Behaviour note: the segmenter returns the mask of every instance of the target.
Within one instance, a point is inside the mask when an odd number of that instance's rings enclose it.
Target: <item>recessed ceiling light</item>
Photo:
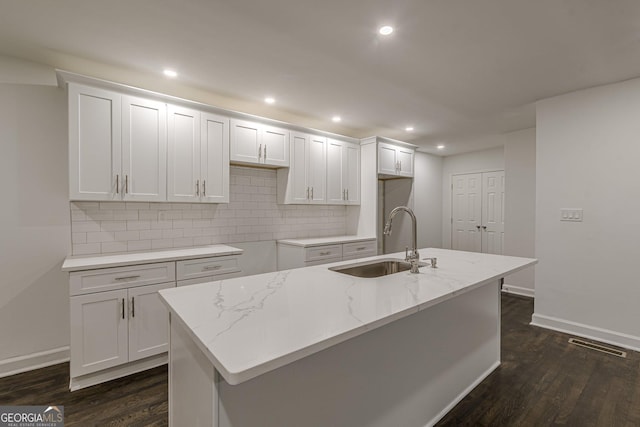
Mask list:
[[[337,123],[342,121],[341,117],[336,115],[332,117],[332,121]]]
[[[390,35],[394,31],[393,27],[387,25],[380,27],[378,31],[379,33],[380,34],[386,36],[386,35]]]
[[[264,100],[265,103],[270,104],[274,104],[275,102],[275,98],[271,97],[266,97]]]
[[[410,132],[411,132],[415,129],[414,128],[413,126],[407,126],[405,129],[405,131]]]
[[[445,147],[445,145],[444,144],[440,144],[435,147],[439,150],[443,150]]]
[[[169,69],[164,69],[163,73],[164,73],[165,76],[172,78],[176,78],[178,74],[177,73],[176,71]]]

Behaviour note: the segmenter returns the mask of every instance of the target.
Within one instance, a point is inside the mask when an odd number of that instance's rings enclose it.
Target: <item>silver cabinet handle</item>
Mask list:
[[[119,174],[116,174],[116,194],[119,194]]]
[[[132,307],[132,317],[135,317],[135,297],[132,297],[131,301]]]
[[[214,266],[207,266],[203,267],[203,271],[219,270],[223,267],[220,265],[216,265]]]
[[[355,249],[358,251],[364,250],[367,248],[365,247],[359,247]]]
[[[128,194],[128,175],[125,175],[125,194]]]
[[[326,255],[330,255],[332,253],[329,251],[323,251],[325,252],[321,252],[318,254],[322,256]]]
[[[197,180],[196,183],[196,195],[198,196],[200,195],[199,186],[199,180]]]
[[[267,155],[267,146],[265,143],[264,152],[264,158],[266,161]]]
[[[129,276],[117,277],[114,279],[115,281],[130,280],[137,279],[141,277],[140,275],[131,275],[133,276]]]
[[[260,144],[259,147],[259,160],[262,156],[262,144]]]
[[[343,189],[342,196],[342,200],[345,200],[345,197],[346,191],[347,190]]]
[[[203,196],[206,196],[206,180],[203,180]]]
[[[309,197],[310,192],[309,187],[307,187],[306,192],[306,197],[308,201]]]
[[[399,170],[402,170],[402,164],[400,159],[399,164]]]
[[[346,192],[346,199],[348,202],[349,198],[349,189],[347,189]]]
[[[313,200],[314,196],[313,197],[313,192],[314,188],[312,186],[311,188],[311,200]]]
[[[126,299],[122,298],[122,309],[121,311],[122,319],[125,319],[125,300]]]

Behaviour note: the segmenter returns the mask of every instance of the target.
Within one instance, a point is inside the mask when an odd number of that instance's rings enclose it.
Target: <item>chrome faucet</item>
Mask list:
[[[413,236],[412,245],[413,247],[410,255],[407,247],[405,254],[405,261],[410,262],[411,266],[410,273],[419,273],[419,254],[417,248],[417,221],[415,215],[411,209],[405,206],[398,206],[391,211],[388,219],[384,227],[383,235],[390,235],[391,233],[392,221],[395,215],[400,211],[404,211],[410,215],[412,222],[412,230]]]

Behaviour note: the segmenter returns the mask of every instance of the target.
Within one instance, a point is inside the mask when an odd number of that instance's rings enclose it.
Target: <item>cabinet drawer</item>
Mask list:
[[[220,257],[215,257],[187,260],[177,262],[177,281],[204,277],[215,276],[224,274],[240,272],[240,268],[238,264],[238,258],[234,256],[224,256]],[[214,277],[212,277],[211,280],[218,280]]]
[[[331,245],[312,247],[305,249],[305,260],[306,262],[319,260],[323,260],[333,258],[342,258],[342,244],[336,245]]]
[[[156,284],[175,281],[175,262],[166,262],[164,263],[157,263],[122,267],[118,267],[74,272],[70,273],[70,295],[79,295],[110,290],[128,288],[151,284]]]
[[[343,257],[351,259],[353,257],[358,257],[371,256],[376,255],[377,247],[375,240],[370,240],[368,241],[357,242],[351,243],[345,243],[343,246]]]

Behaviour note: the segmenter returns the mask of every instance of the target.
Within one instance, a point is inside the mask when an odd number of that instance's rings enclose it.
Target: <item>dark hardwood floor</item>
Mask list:
[[[628,351],[628,358],[624,359],[568,344],[569,335],[528,326],[533,310],[533,300],[505,294],[502,298],[502,365],[477,387],[440,422],[438,426],[565,426],[640,427],[640,353]],[[167,368],[162,367],[71,393],[68,390],[68,364],[58,365],[0,379],[0,405],[65,405],[65,426],[167,426]]]

